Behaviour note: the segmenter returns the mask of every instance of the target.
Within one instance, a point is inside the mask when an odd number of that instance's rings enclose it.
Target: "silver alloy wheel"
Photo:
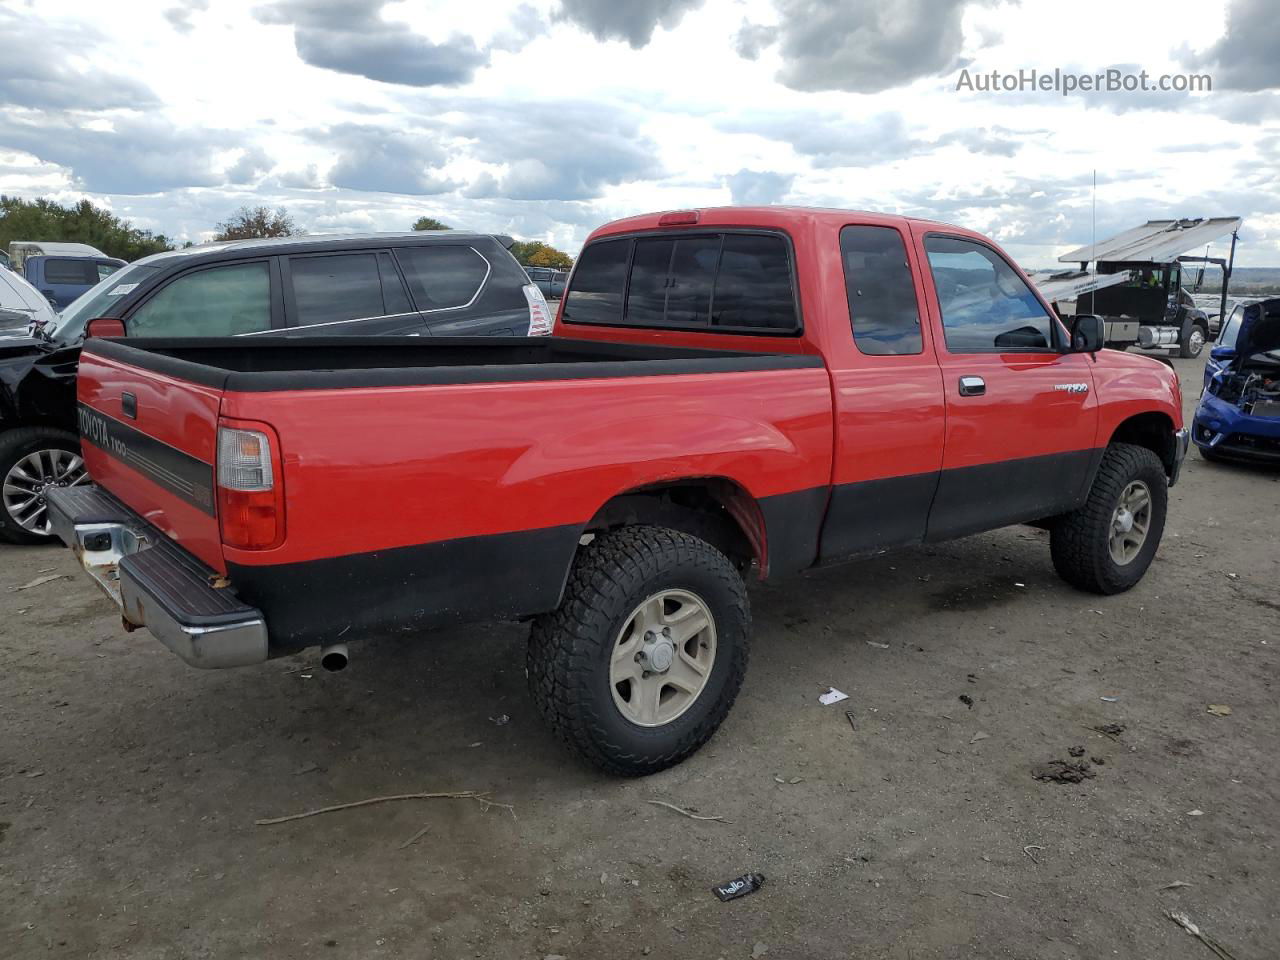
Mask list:
[[[705,601],[689,591],[669,589],[650,596],[635,608],[619,633],[611,656],[609,678],[614,703],[626,719],[640,726],[657,727],[677,719],[692,705],[705,687],[713,668],[716,654],[716,631],[713,617]]]
[[[1124,488],[1112,518],[1109,539],[1109,549],[1112,559],[1119,565],[1127,565],[1138,555],[1146,541],[1152,514],[1152,497],[1148,487],[1143,481],[1133,481]]]
[[[49,448],[31,452],[20,459],[11,467],[3,481],[2,494],[4,507],[8,516],[23,529],[34,534],[49,535],[50,527],[45,497],[50,488],[80,485],[88,479],[82,458],[72,451],[56,448]]]
[[[1199,327],[1193,327],[1188,339],[1188,351],[1192,357],[1197,357],[1201,352],[1205,343],[1205,337]]]

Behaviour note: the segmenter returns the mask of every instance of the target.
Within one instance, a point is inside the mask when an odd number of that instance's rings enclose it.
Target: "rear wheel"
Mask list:
[[[554,732],[585,760],[608,772],[628,776],[648,775],[683,761],[711,737],[728,712],[741,686],[747,662],[750,618],[745,585],[731,561],[708,543],[681,531],[637,525],[601,534],[578,552],[560,608],[534,621],[528,650],[527,669],[532,698]]]
[[[1084,506],[1058,519],[1051,531],[1051,556],[1055,569],[1064,580],[1080,589],[1101,594],[1115,594],[1129,589],[1142,579],[1153,558],[1162,537],[1167,509],[1168,483],[1162,462],[1151,449],[1117,442],[1107,448]]]
[[[35,544],[48,542],[52,539],[46,501],[47,492],[53,488],[79,485],[88,482],[77,438],[72,433],[52,428],[32,427],[12,430],[0,435],[0,538],[12,543]]]

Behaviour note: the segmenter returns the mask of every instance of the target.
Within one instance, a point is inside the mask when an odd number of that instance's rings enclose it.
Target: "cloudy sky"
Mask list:
[[[942,219],[991,233],[1028,266],[1051,264],[1059,252],[1089,241],[1095,169],[1098,237],[1154,217],[1239,214],[1247,218],[1237,263],[1280,266],[1280,21],[1272,0],[1095,2],[968,0],[527,0],[199,0],[105,4],[99,0],[0,0],[0,192],[68,201],[86,196],[142,226],[180,240],[207,240],[215,223],[243,204],[284,205],[309,232],[400,230],[425,213],[457,226],[546,240],[575,253],[593,225],[646,210],[740,203],[787,203],[872,209]],[[1039,69],[1093,73],[1112,67],[1151,74],[1209,74],[1212,92],[988,92],[956,90],[961,75]]]

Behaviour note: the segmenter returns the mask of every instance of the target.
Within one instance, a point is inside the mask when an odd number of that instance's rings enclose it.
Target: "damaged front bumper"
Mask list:
[[[90,485],[51,490],[48,497],[48,511],[53,532],[74,551],[86,571],[120,608],[126,629],[144,627],[189,665],[207,669],[263,663],[268,657],[268,632],[262,612],[241,602],[230,590],[212,585],[218,574],[99,487]]]
[[[1280,463],[1280,418],[1255,416],[1244,413],[1238,406],[1207,392],[1202,397],[1194,418],[1192,438],[1196,445],[1209,455],[1233,460]]]

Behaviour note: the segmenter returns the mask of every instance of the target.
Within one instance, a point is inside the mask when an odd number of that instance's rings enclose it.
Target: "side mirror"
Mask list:
[[[1213,360],[1221,362],[1227,362],[1233,360],[1236,354],[1234,347],[1228,346],[1214,346],[1210,352],[1210,356]]]
[[[1090,314],[1075,315],[1070,327],[1071,337],[1071,352],[1080,353],[1094,353],[1104,348],[1105,338],[1103,322],[1101,317]]]
[[[126,337],[126,330],[123,320],[117,318],[99,317],[89,321],[86,327],[85,338],[98,337]]]

